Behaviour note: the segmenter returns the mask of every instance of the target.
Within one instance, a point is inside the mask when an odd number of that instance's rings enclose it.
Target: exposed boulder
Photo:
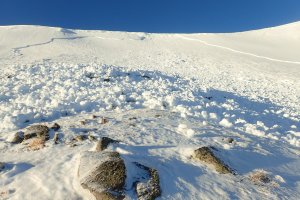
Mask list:
[[[126,173],[126,169],[124,161],[120,157],[119,153],[115,152],[101,152],[103,153],[95,152],[85,152],[81,154],[80,163],[78,173],[80,183],[83,188],[87,189],[94,195],[97,200],[103,199],[112,200],[123,199],[124,197],[123,190],[125,185]]]
[[[158,171],[156,169],[150,168],[139,163],[135,163],[137,167],[141,169],[146,172],[146,177],[141,177],[141,179],[137,181],[135,187],[137,195],[139,200],[153,200],[161,195],[161,193],[159,177]]]
[[[96,147],[96,151],[102,151],[106,149],[110,144],[114,143],[118,143],[118,141],[116,140],[114,140],[110,138],[106,137],[102,137],[99,141],[97,141]]]
[[[202,147],[200,148],[195,150],[193,155],[191,156],[194,158],[204,162],[208,164],[210,164],[214,166],[217,172],[221,173],[222,174],[233,173],[233,171],[216,156],[213,151],[212,147]]]
[[[45,140],[48,140],[49,138],[49,128],[47,126],[43,125],[35,125],[27,127],[24,133],[24,139],[29,139],[35,137],[41,138],[45,138]]]

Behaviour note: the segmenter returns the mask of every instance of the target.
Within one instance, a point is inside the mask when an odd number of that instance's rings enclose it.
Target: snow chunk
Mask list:
[[[265,137],[265,132],[260,130],[257,130],[256,126],[252,124],[246,124],[244,125],[245,129],[245,133],[246,131],[247,133],[261,137]]]
[[[228,119],[224,118],[219,122],[220,125],[225,127],[228,128],[232,127],[233,124],[228,120]]]
[[[189,138],[194,136],[195,132],[193,129],[189,129],[186,124],[179,124],[177,130],[178,132],[186,136],[186,137],[190,137]]]

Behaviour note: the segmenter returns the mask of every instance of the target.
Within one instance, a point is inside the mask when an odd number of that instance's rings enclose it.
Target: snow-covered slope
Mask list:
[[[162,191],[161,199],[296,199],[300,194],[300,79],[300,22],[282,26],[246,32],[225,34],[159,34],[72,30],[66,29],[35,26],[12,26],[0,27],[0,162],[7,163],[4,171],[0,172],[0,198],[17,199],[84,199],[89,198],[81,190],[76,176],[79,152],[93,148],[93,142],[84,142],[74,147],[62,144],[54,145],[49,141],[44,148],[38,151],[30,151],[21,145],[14,145],[9,142],[14,133],[34,123],[52,124],[56,122],[63,126],[59,132],[63,137],[64,143],[68,143],[68,139],[83,132],[89,132],[97,137],[107,136],[121,140],[121,144],[110,148],[118,151],[127,162],[136,159],[145,164],[156,168],[160,174]],[[219,149],[221,157],[237,172],[236,176],[219,174],[201,164],[190,159],[193,149],[208,145]],[[263,169],[271,174],[272,184],[255,184],[248,179],[249,175],[257,169]],[[99,120],[90,118],[94,115],[108,117],[110,122],[106,125],[99,124]],[[226,142],[228,138],[234,138],[233,144]],[[88,124],[78,123],[85,118]],[[135,198],[129,191],[128,198]]]

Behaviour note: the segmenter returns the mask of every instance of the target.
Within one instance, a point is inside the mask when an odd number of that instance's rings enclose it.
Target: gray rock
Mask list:
[[[139,163],[135,163],[137,167],[138,167],[143,170],[147,173],[147,178],[144,177],[142,178],[147,180],[145,181],[146,180],[141,181],[137,181],[135,188],[139,200],[153,200],[161,195],[161,193],[159,177],[158,171],[156,169],[150,168]]]
[[[116,140],[114,140],[110,138],[106,137],[102,137],[99,141],[97,141],[96,147],[96,151],[102,151],[106,149],[110,144],[114,143],[118,143],[118,141]]]
[[[101,152],[103,153],[95,152],[82,152],[80,162],[78,173],[80,183],[83,188],[87,189],[94,195],[97,200],[101,200],[105,199],[109,200],[114,199],[124,199],[123,190],[125,185],[126,173],[126,169],[124,161],[120,157],[119,153],[115,152]]]
[[[222,174],[232,173],[233,175],[233,171],[218,158],[213,152],[212,147],[202,147],[200,148],[195,150],[193,155],[192,156],[192,157],[208,164],[210,164],[214,166],[217,172],[221,173]]]
[[[24,139],[29,139],[35,137],[41,138],[45,138],[45,140],[48,140],[49,138],[49,128],[47,126],[43,125],[32,125],[34,126],[30,126],[26,128],[24,135]]]

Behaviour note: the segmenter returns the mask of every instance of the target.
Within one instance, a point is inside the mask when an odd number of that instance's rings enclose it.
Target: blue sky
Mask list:
[[[0,25],[37,25],[56,26],[68,28],[87,29],[129,31],[181,33],[184,32],[190,33],[195,32],[232,32],[256,29],[284,24],[297,21],[300,21],[300,0],[150,0],[50,0],[0,0]]]

